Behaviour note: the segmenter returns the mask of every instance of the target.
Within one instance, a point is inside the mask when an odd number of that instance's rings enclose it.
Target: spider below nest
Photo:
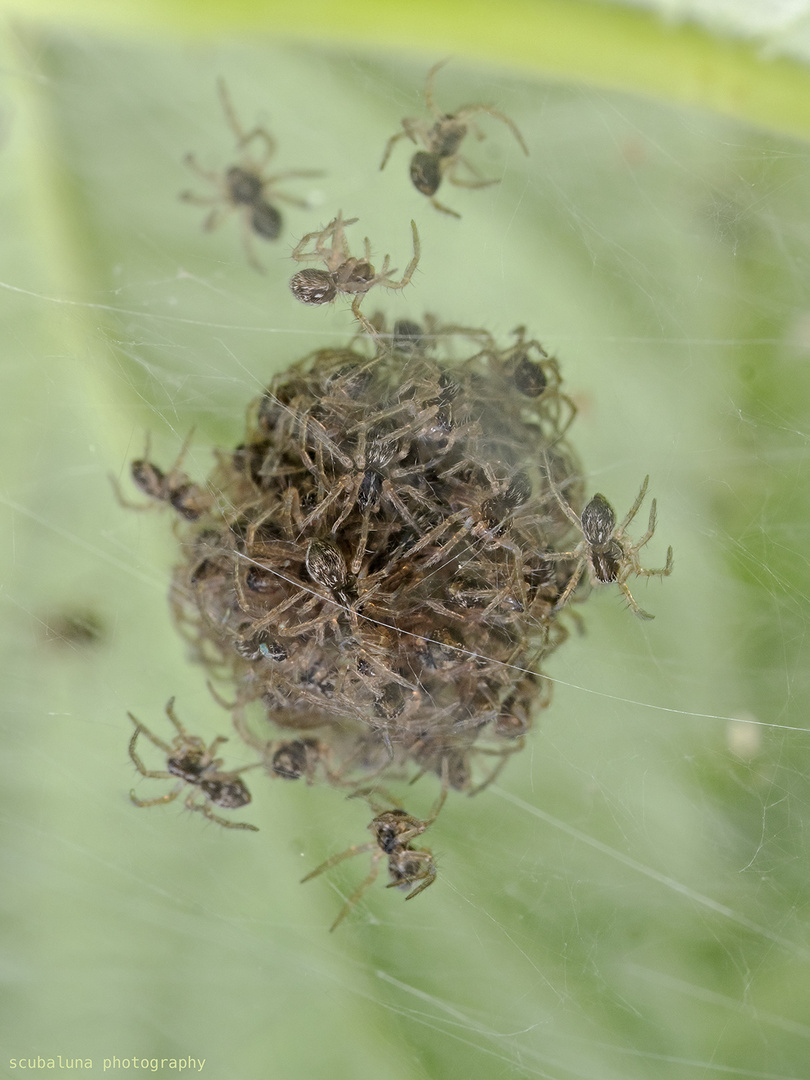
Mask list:
[[[170,745],[155,735],[130,713],[128,715],[136,727],[128,746],[130,758],[140,774],[148,778],[163,779],[180,778],[174,788],[166,795],[144,800],[138,799],[132,790],[129,797],[138,808],[173,802],[186,786],[200,789],[205,801],[195,802],[196,791],[191,791],[185,801],[186,809],[201,812],[209,819],[227,828],[259,831],[253,824],[232,821],[214,813],[211,804],[228,809],[237,809],[251,802],[251,795],[239,774],[257,766],[250,765],[237,770],[222,771],[222,759],[214,757],[217,748],[228,739],[218,735],[207,748],[201,738],[189,734],[174,712],[174,697],[166,705],[166,714],[178,733]],[[146,768],[136,750],[137,740],[141,734],[167,755],[167,770],[151,770]]]
[[[381,859],[388,858],[389,887],[409,891],[405,899],[410,900],[434,883],[437,875],[436,865],[431,851],[426,848],[414,848],[411,842],[426,831],[437,819],[447,796],[446,767],[442,789],[428,819],[416,818],[399,807],[384,810],[371,798],[367,799],[372,808],[378,812],[368,826],[374,837],[372,841],[359,845],[355,845],[328,859],[302,879],[303,884],[352,856],[372,852],[370,872],[366,878],[347,900],[330,928],[333,932],[377,878]],[[367,789],[354,792],[351,798],[369,796]]]

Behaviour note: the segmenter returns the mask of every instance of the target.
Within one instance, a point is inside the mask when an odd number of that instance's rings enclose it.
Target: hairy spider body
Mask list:
[[[366,237],[364,243],[365,253],[363,258],[351,257],[345,234],[345,227],[355,223],[358,219],[343,220],[340,212],[323,230],[306,234],[292,252],[292,258],[299,263],[317,259],[325,263],[327,269],[305,269],[293,275],[288,284],[293,294],[301,303],[314,306],[330,303],[341,294],[354,296],[351,310],[365,331],[373,337],[378,336],[375,327],[359,310],[363,297],[375,284],[390,290],[399,290],[409,283],[418,264],[421,252],[419,237],[415,223],[411,221],[413,244],[413,257],[399,282],[394,279],[395,270],[390,270],[390,256],[386,255],[379,273],[371,262],[370,242]],[[313,250],[305,251],[309,243],[313,243]]]
[[[328,757],[328,748],[311,737],[283,742],[273,753],[270,768],[275,775],[288,780],[296,780],[305,775],[308,784],[312,784],[317,765]],[[331,775],[327,770],[327,775],[331,780]]]
[[[128,715],[136,727],[129,744],[129,756],[139,772],[143,777],[161,779],[176,777],[180,782],[166,795],[144,800],[138,799],[132,790],[130,799],[138,807],[152,806],[174,801],[186,785],[199,789],[205,800],[201,803],[195,802],[193,790],[188,796],[184,805],[190,810],[202,812],[207,818],[225,827],[257,831],[257,827],[246,823],[234,822],[213,813],[211,804],[226,809],[237,809],[251,802],[251,794],[239,775],[244,769],[226,772],[221,770],[222,760],[215,757],[215,750],[227,739],[220,735],[207,747],[200,737],[190,735],[174,713],[174,697],[166,705],[166,713],[178,733],[170,745],[156,736],[130,713]],[[145,767],[136,749],[138,739],[141,734],[167,755],[166,770],[150,770]]]
[[[282,215],[269,200],[269,196],[303,208],[307,207],[307,202],[275,190],[278,181],[293,177],[300,178],[321,176],[321,171],[295,170],[270,176],[265,175],[265,169],[276,148],[275,139],[260,125],[246,133],[237,117],[224,80],[218,79],[217,88],[226,121],[235,138],[237,148],[243,153],[240,162],[227,168],[222,174],[201,168],[193,154],[187,154],[184,160],[186,165],[216,189],[213,196],[200,196],[188,191],[181,193],[181,200],[211,209],[203,224],[204,231],[214,231],[231,213],[238,212],[241,218],[243,246],[250,265],[261,273],[265,269],[255,255],[252,245],[253,235],[267,241],[279,238],[283,224]],[[258,156],[252,155],[248,148],[257,139],[264,147]]]
[[[156,465],[145,460],[134,460],[131,464],[131,475],[134,483],[146,494],[158,501],[168,502],[179,513],[188,520],[197,520],[207,508],[207,504],[210,500],[198,485],[191,482],[184,474],[172,472],[167,475]]]
[[[428,196],[433,196],[440,186],[442,176],[441,159],[438,154],[419,150],[412,158],[410,164],[410,177],[413,184],[419,192]]]
[[[148,459],[150,451],[150,440],[147,436],[144,458],[133,460],[130,465],[130,473],[133,483],[152,500],[169,504],[187,521],[196,521],[211,508],[211,495],[207,489],[193,482],[180,468],[187,451],[193,431],[186,438],[174,463],[167,473]],[[116,496],[121,505],[131,509],[144,510],[152,508],[150,504],[142,505],[129,502],[122,494],[117,478],[111,477]]]
[[[467,122],[470,116],[480,113],[487,113],[507,125],[526,154],[528,150],[519,131],[513,121],[492,106],[477,104],[463,106],[451,114],[444,113],[435,104],[433,84],[436,73],[446,61],[435,64],[428,74],[425,87],[425,102],[433,117],[433,123],[413,118],[402,119],[403,130],[388,139],[380,169],[384,168],[396,142],[405,136],[418,145],[420,141],[426,149],[416,151],[410,161],[410,177],[415,189],[428,197],[436,209],[451,216],[460,217],[458,213],[443,205],[434,197],[445,175],[453,185],[470,188],[481,188],[497,183],[497,179],[481,179],[473,167],[460,153],[461,145],[473,125]],[[456,174],[456,169],[463,165],[473,178],[463,179]],[[474,129],[479,140],[485,137]]]
[[[411,841],[426,831],[435,821],[445,801],[447,792],[447,763],[442,768],[443,784],[441,792],[427,820],[418,819],[399,807],[379,812],[368,825],[375,839],[365,844],[353,846],[327,860],[302,879],[303,883],[330,869],[346,859],[364,853],[372,853],[370,873],[344,905],[329,930],[333,932],[355,904],[378,877],[380,860],[387,857],[390,882],[388,888],[410,889],[405,899],[412,899],[435,881],[437,874],[435,862],[429,848],[412,848]],[[368,791],[357,791],[354,796],[368,795]],[[372,807],[378,809],[373,800],[368,798]]]
[[[582,540],[573,551],[549,553],[544,557],[550,561],[576,559],[574,572],[556,603],[555,610],[559,610],[566,604],[586,569],[592,585],[617,583],[634,614],[641,619],[649,620],[655,617],[639,607],[626,583],[629,576],[650,577],[665,577],[672,573],[673,565],[672,547],[668,547],[665,567],[658,569],[647,569],[640,566],[639,552],[653,536],[656,525],[657,508],[656,499],[652,500],[647,531],[635,544],[627,537],[626,530],[642,505],[650,477],[645,477],[636,500],[622,522],[617,527],[615,512],[606,498],[600,493],[595,494],[578,516],[564,499],[552,477],[547,460],[546,465],[551,489],[563,512],[581,532]]]

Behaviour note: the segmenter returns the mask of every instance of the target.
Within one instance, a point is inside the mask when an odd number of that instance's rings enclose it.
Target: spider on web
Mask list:
[[[425,88],[425,102],[433,120],[406,118],[402,120],[403,131],[397,133],[388,140],[380,168],[384,168],[396,143],[406,136],[415,144],[422,143],[425,149],[416,151],[411,160],[410,167],[411,181],[419,192],[430,197],[431,203],[438,211],[460,219],[460,214],[440,203],[434,196],[445,177],[455,186],[477,189],[497,184],[499,179],[483,179],[460,151],[461,144],[472,128],[480,142],[485,137],[469,119],[476,114],[485,113],[504,123],[510,130],[526,155],[529,151],[518,128],[511,119],[490,105],[472,104],[461,106],[454,113],[446,114],[435,103],[433,85],[436,73],[448,61],[444,60],[433,66],[428,73]],[[460,165],[467,169],[472,178],[462,178],[456,173]]]
[[[291,170],[266,176],[266,167],[276,151],[276,140],[263,126],[258,125],[249,131],[244,130],[236,114],[225,81],[220,78],[217,82],[217,89],[226,121],[235,138],[240,155],[238,162],[219,172],[203,169],[192,152],[185,156],[184,163],[215,189],[213,196],[201,196],[189,191],[181,192],[180,200],[199,206],[212,208],[202,224],[205,231],[213,231],[235,212],[240,216],[243,246],[250,265],[263,274],[265,269],[253,250],[253,237],[272,241],[279,237],[282,227],[282,216],[271,200],[280,200],[304,209],[308,208],[308,202],[277,190],[277,182],[292,178],[311,178],[323,176],[320,170]],[[261,143],[261,150],[256,154],[249,149],[253,143]]]
[[[322,261],[327,269],[306,269],[298,272],[290,279],[289,288],[300,302],[309,305],[320,305],[333,302],[340,294],[354,296],[350,310],[370,337],[377,338],[377,332],[372,322],[361,313],[360,304],[370,289],[376,285],[391,290],[400,290],[410,282],[419,262],[421,250],[416,224],[411,220],[413,255],[400,281],[394,279],[395,270],[390,269],[390,256],[386,254],[379,273],[372,264],[369,238],[365,238],[363,259],[351,256],[344,229],[355,222],[357,217],[345,221],[340,212],[324,229],[306,234],[295,247],[291,256],[296,262]],[[310,242],[314,245],[311,251],[304,250]]]

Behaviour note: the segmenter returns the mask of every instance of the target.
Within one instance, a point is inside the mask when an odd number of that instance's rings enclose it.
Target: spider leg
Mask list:
[[[413,256],[406,269],[401,280],[396,283],[384,283],[384,287],[393,290],[399,290],[409,284],[419,262],[421,255],[421,246],[417,229],[415,222],[411,220],[413,251]]]
[[[635,517],[645,497],[649,480],[649,475],[647,475],[642,484],[638,495],[630,510],[616,530],[616,532],[622,533]],[[651,530],[647,538],[648,541],[654,530],[655,518],[655,503],[652,504],[650,519]],[[643,546],[640,543],[636,546]]]
[[[233,204],[220,205],[214,207],[204,220],[202,228],[204,232],[210,232],[214,231],[237,209]]]
[[[249,263],[253,269],[262,274],[266,273],[266,269],[256,256],[253,243],[253,237],[254,233],[251,225],[250,216],[254,208],[245,205],[240,216],[240,230],[243,249]]]
[[[351,310],[355,317],[369,336],[376,340],[379,334],[373,325],[359,309],[360,305],[365,294],[358,292],[355,296],[351,306]]]
[[[344,475],[326,496],[304,520],[301,524],[301,534],[305,533],[308,528],[316,521],[320,519],[323,515],[355,482],[353,477]],[[348,509],[344,508],[341,515],[332,527],[332,532],[336,531],[342,521],[352,509],[352,500],[347,503]]]
[[[667,550],[667,557],[665,567],[658,569],[649,569],[641,567],[638,563],[637,557],[634,552],[631,569],[619,579],[624,581],[632,572],[635,576],[646,577],[665,577],[671,574],[673,567],[673,553],[671,545]]]
[[[500,183],[500,178],[486,179],[465,180],[456,176],[453,170],[449,169],[446,174],[448,179],[452,185],[468,189],[480,189]]]
[[[490,179],[483,178],[476,168],[461,154],[457,154],[450,162],[445,171],[448,180],[455,186],[473,189],[491,186],[500,182],[500,178]],[[457,165],[463,165],[472,175],[474,179],[468,180],[462,179],[455,175]]]
[[[167,716],[181,737],[187,738],[189,734],[176,715],[174,708],[175,697],[173,695],[166,704],[165,711]]]
[[[428,818],[423,822],[424,828],[422,832],[436,821],[446,801],[449,785],[447,756],[442,757],[442,766],[441,770],[442,784],[440,792]]]
[[[641,609],[633,597],[625,581],[619,581],[617,582],[629,605],[634,614],[639,618],[643,620],[652,620],[655,616]]]
[[[255,831],[259,831],[258,827],[249,823],[232,821],[216,814],[212,810],[210,805],[207,801],[203,803],[198,803],[194,802],[194,794],[193,790],[186,799],[185,803],[186,809],[203,813],[208,819],[217,823],[224,827],[229,828]]]
[[[272,191],[272,197],[274,201],[281,201],[302,209],[310,209],[310,204],[307,200],[276,191]]]
[[[265,144],[264,163],[268,161],[275,151],[276,145],[275,139],[261,126],[257,126],[249,132],[245,133],[237,117],[225,80],[220,77],[217,81],[217,90],[226,121],[235,137],[238,146],[243,149],[256,138],[260,138]]]
[[[136,729],[130,741],[130,757],[134,752],[135,746],[138,736],[142,733],[156,746],[164,752],[168,757],[172,752],[172,748],[166,743],[155,735],[135,718],[132,713],[126,713],[135,725]]]
[[[181,781],[175,788],[166,795],[155,798],[143,800],[137,798],[134,793],[134,789],[130,791],[130,798],[133,804],[139,807],[146,807],[168,803],[175,800],[185,785],[185,781]],[[144,775],[159,778],[171,777],[171,774],[160,772],[151,772],[147,771]]]
[[[275,138],[261,125],[258,125],[249,132],[245,134],[238,141],[238,146],[243,149],[247,147],[254,139],[259,139],[264,144],[264,148],[261,159],[257,164],[260,172],[275,153],[277,146]]]
[[[499,750],[493,749],[481,749],[474,751],[478,753],[499,756],[501,760],[496,765],[482,781],[468,791],[468,797],[475,796],[495,781],[508,762],[510,755],[523,749],[525,742],[524,738],[520,737],[515,744]]]
[[[579,582],[587,562],[587,557],[581,554],[579,561],[573,574],[560,597],[554,605],[553,611],[558,612],[563,608]]]
[[[315,240],[320,241],[323,237],[326,230],[316,230],[305,235],[298,243],[291,253],[291,258],[297,261],[302,261],[313,260],[322,256],[322,252],[318,250],[311,252],[304,252],[303,250],[310,241]]]
[[[461,219],[461,214],[453,210],[440,203],[435,197],[431,197],[429,201],[434,207],[441,212],[456,218]]]
[[[386,888],[401,888],[416,881],[422,882],[406,896],[406,900],[412,899],[436,881],[437,872],[430,849],[415,849],[407,847],[404,851],[393,852],[389,859],[389,871],[393,874],[397,874],[396,878],[388,884]],[[404,856],[408,856],[418,862],[427,866],[427,870],[401,875],[397,872],[396,861]]]
[[[228,738],[220,735],[215,738],[207,749],[206,752],[213,762],[215,751],[221,744],[228,741]],[[221,762],[217,763],[221,765]]]
[[[221,177],[215,172],[204,169],[198,162],[195,155],[190,152],[183,157],[183,164],[204,179],[216,187],[221,187]],[[195,201],[193,196],[189,192],[185,192],[179,197],[185,201]]]
[[[379,869],[379,863],[382,856],[382,852],[377,852],[372,857],[371,868],[367,877],[348,899],[330,928],[330,932],[333,932],[363,895],[368,888],[372,885],[378,875]]]
[[[223,200],[223,196],[214,196],[208,197],[204,196],[200,196],[188,190],[186,190],[180,193],[179,198],[182,201],[193,205],[205,207],[210,207],[221,204]]]
[[[477,113],[483,112],[499,120],[509,127],[524,153],[528,157],[529,151],[523,138],[519,130],[513,121],[506,115],[491,106],[483,105],[471,105],[460,108],[455,114],[456,119],[463,122],[467,117]]]
[[[406,127],[403,131],[397,133],[390,138],[386,144],[384,154],[379,169],[383,170],[390,156],[394,146],[399,140],[407,136],[411,138],[415,142],[413,135]],[[406,123],[403,120],[403,125]]]
[[[441,117],[445,114],[436,106],[434,94],[433,85],[436,73],[449,62],[449,58],[445,58],[434,65],[429,71],[426,79],[425,88],[425,102],[429,110],[437,117]]]
[[[329,858],[321,864],[314,870],[301,879],[300,883],[304,883],[337,865],[341,862],[356,855],[375,851],[377,845],[375,841],[371,841],[360,845],[354,845],[342,852]]]
[[[547,452],[543,453],[545,469],[549,485],[554,496],[560,507],[571,522],[582,532],[582,524],[580,518],[563,498],[560,490],[553,476],[550,461]]]
[[[435,865],[432,860],[432,855],[429,851],[425,850],[424,854],[428,857],[424,861],[429,863],[429,868],[427,874],[421,884],[419,885],[406,896],[404,900],[409,900],[415,897],[420,893],[433,884],[437,876],[437,871]],[[392,885],[397,884],[401,884],[408,879],[403,879],[403,882],[391,883]]]

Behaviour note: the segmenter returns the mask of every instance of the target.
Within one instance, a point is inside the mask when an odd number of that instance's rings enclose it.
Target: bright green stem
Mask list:
[[[167,33],[198,36],[260,33],[340,43],[348,47],[405,50],[468,58],[518,68],[535,75],[644,95],[712,110],[772,130],[810,138],[810,72],[800,62],[766,57],[760,44],[719,38],[695,25],[676,25],[650,13],[596,0],[498,0],[410,0],[406,3],[383,0],[310,0],[305,5],[275,0],[115,0],[0,0],[0,9],[28,19],[41,19],[119,33]]]

